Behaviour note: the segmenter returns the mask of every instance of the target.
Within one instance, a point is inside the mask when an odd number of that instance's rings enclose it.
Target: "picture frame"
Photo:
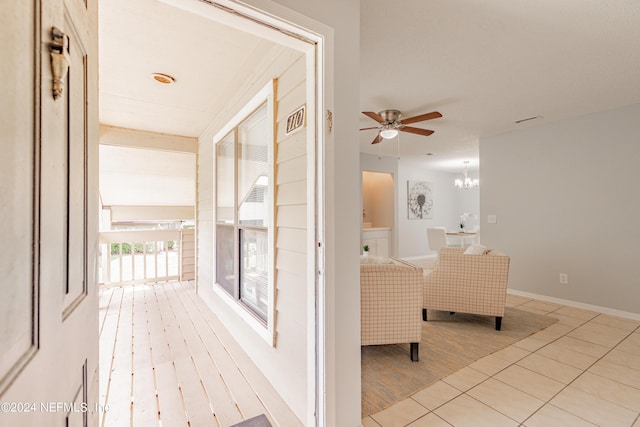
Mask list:
[[[407,194],[408,212],[408,219],[412,220],[419,219],[433,219],[433,184],[429,182],[413,180],[408,180]]]

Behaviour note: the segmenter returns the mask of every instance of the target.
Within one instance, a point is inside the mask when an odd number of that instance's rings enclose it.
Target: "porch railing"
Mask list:
[[[100,232],[100,247],[99,280],[100,284],[121,284],[144,283],[173,280],[180,278],[180,252],[181,230],[123,230]]]

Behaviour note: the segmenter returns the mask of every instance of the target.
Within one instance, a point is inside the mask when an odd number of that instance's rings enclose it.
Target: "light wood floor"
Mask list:
[[[100,403],[108,409],[101,414],[100,426],[221,426],[226,427],[264,413],[274,426],[301,426],[300,422],[207,306],[197,297],[192,282],[174,282],[100,289]]]

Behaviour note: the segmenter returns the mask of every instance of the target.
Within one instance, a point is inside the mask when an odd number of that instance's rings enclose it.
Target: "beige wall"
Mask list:
[[[640,208],[637,185],[640,179],[638,164],[640,157],[640,103],[626,107],[482,139],[480,143],[481,183],[481,223],[483,244],[505,250],[511,257],[509,288],[516,290],[632,313],[640,319],[640,292],[637,269],[637,249],[640,233],[637,225]],[[563,286],[559,283],[559,273],[569,274],[569,283]],[[497,224],[487,224],[487,215],[497,215]]]
[[[362,191],[363,197],[362,202],[364,215],[363,216],[363,222],[371,222],[373,227],[388,227],[393,228],[395,219],[395,187],[393,174],[367,171],[363,171],[362,182]]]

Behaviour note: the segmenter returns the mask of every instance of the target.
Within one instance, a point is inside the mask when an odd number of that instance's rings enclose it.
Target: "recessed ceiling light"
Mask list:
[[[155,81],[156,81],[163,84],[171,84],[176,82],[175,78],[172,76],[167,74],[161,73],[151,73],[151,75]]]

